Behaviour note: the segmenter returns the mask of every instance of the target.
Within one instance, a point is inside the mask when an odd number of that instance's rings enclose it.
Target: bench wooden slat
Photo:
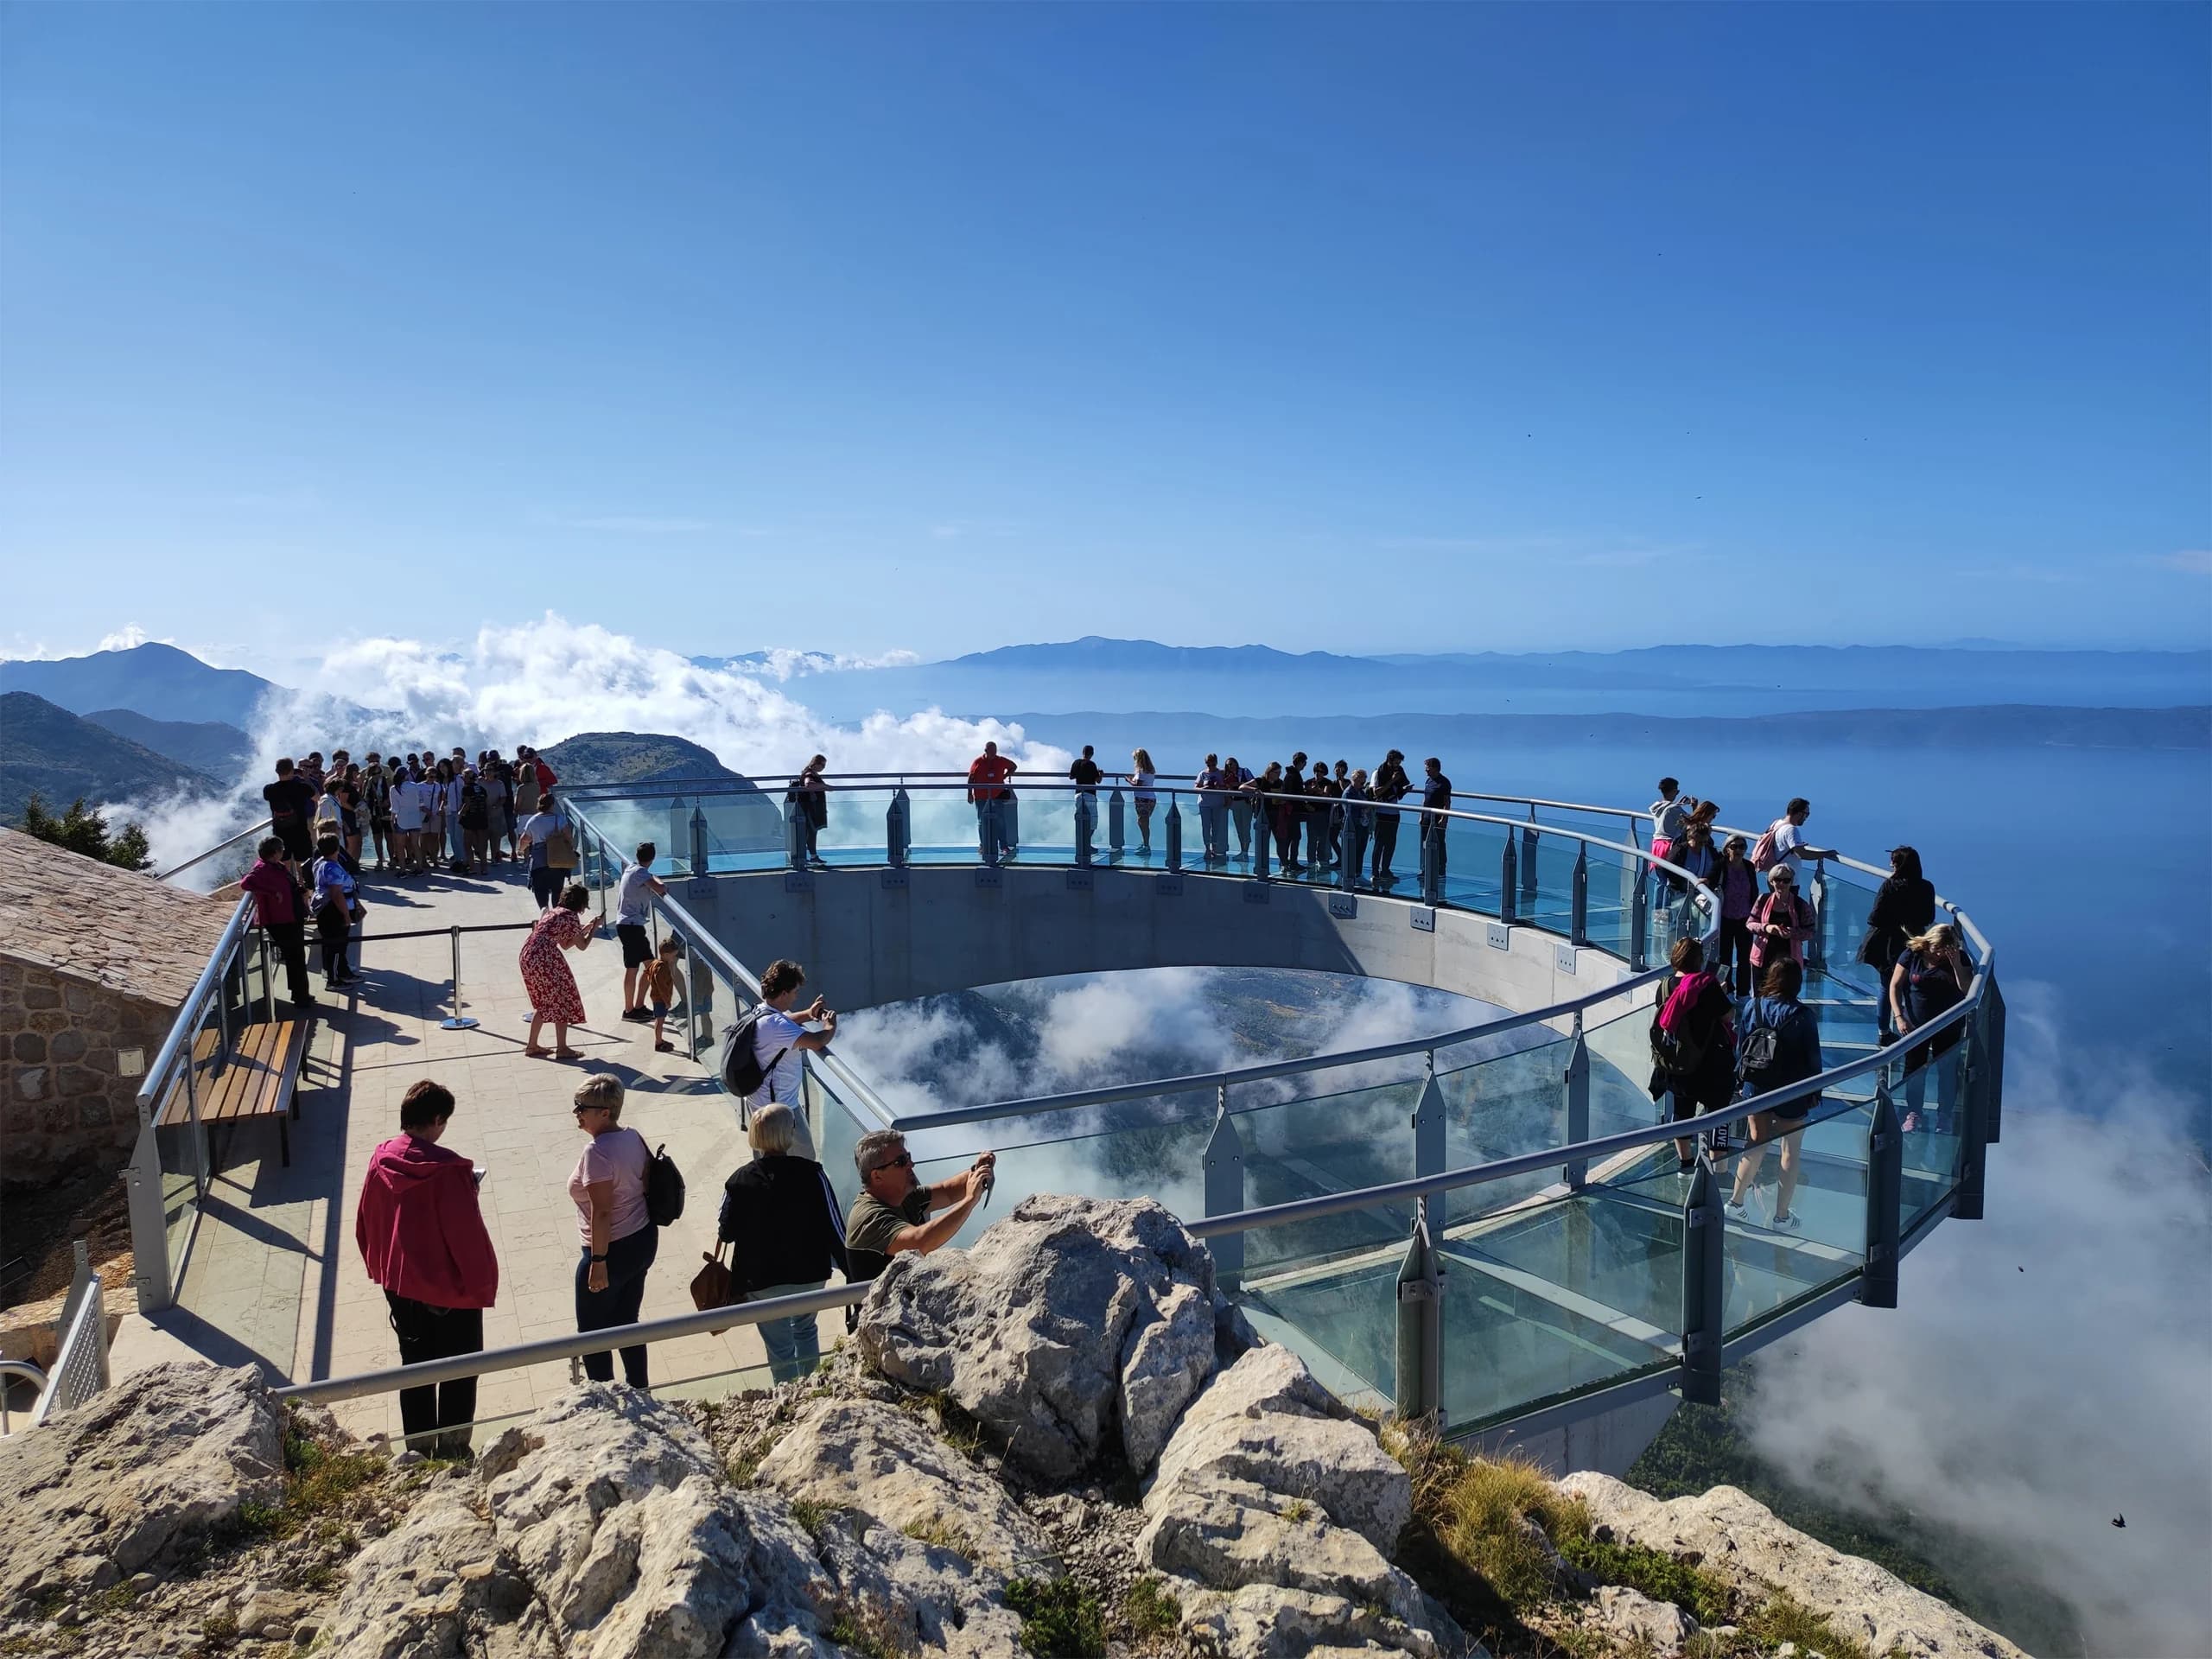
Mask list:
[[[200,1116],[204,1126],[231,1122],[249,1118],[283,1116],[292,1110],[297,1074],[307,1033],[306,1022],[294,1019],[251,1023],[238,1033],[229,1063],[218,1076],[211,1069],[219,1036],[214,1031],[203,1032],[194,1043],[195,1065],[200,1068]],[[190,1107],[184,1090],[175,1090],[162,1119],[166,1127],[188,1122]]]

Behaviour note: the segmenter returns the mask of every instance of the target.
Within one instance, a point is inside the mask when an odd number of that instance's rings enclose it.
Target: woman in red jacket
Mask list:
[[[441,1084],[424,1079],[410,1088],[401,1105],[401,1135],[375,1148],[357,1211],[356,1238],[371,1280],[385,1290],[404,1365],[478,1352],[483,1349],[483,1310],[495,1303],[499,1267],[479,1205],[476,1174],[468,1160],[439,1145],[454,1109],[454,1096]],[[475,1377],[402,1390],[399,1398],[403,1427],[410,1447],[430,1456],[467,1457],[477,1389]]]

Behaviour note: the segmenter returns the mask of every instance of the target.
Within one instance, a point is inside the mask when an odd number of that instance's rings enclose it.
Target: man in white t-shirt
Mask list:
[[[646,926],[650,895],[665,895],[666,887],[652,874],[651,866],[658,853],[655,844],[647,841],[636,845],[633,861],[625,868],[618,884],[617,934],[624,947],[623,1019],[633,1022],[651,1022],[654,1017],[652,1008],[644,1006],[644,988],[656,956]]]
[[[1802,828],[1810,814],[1810,803],[1803,798],[1794,798],[1788,804],[1784,817],[1770,826],[1777,860],[1768,869],[1787,863],[1802,892],[1806,877],[1801,861],[1833,859],[1839,856],[1835,849],[1815,848],[1805,838]]]

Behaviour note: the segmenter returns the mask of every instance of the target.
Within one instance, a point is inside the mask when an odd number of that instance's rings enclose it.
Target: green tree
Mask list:
[[[151,866],[148,838],[142,826],[135,822],[126,823],[120,831],[111,836],[105,818],[79,797],[59,818],[52,814],[35,792],[25,804],[22,828],[26,833],[59,847],[129,870],[143,871]]]

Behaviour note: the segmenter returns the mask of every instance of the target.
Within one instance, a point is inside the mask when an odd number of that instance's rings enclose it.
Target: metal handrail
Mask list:
[[[227,839],[213,846],[168,870],[157,874],[154,879],[165,881],[251,836],[255,836],[270,827],[271,820],[264,818]]]
[[[108,1384],[108,1365],[102,1279],[93,1273],[85,1280],[60,1343],[54,1364],[32,1417],[33,1427],[43,1424],[54,1411],[68,1409],[92,1397]]]
[[[255,900],[249,895],[241,897],[193,988],[185,1000],[135,1099],[143,1120],[158,1102],[181,1053],[187,1054],[204,1014],[206,1006],[228,968],[229,961],[244,939],[255,911]]]

